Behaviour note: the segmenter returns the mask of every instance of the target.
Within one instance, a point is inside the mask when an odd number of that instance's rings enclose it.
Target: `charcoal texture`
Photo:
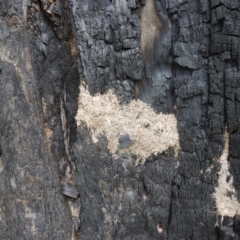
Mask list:
[[[90,240],[94,239],[155,240],[203,239],[214,240],[240,239],[240,133],[240,0],[37,0],[0,0],[0,235],[1,240],[23,239],[62,240],[74,239]],[[101,114],[102,105],[97,105],[102,96],[109,96],[109,104],[116,97],[119,111],[139,105],[130,105],[136,102],[149,105],[157,116],[173,116],[176,120],[176,127],[170,119],[163,124],[171,125],[177,139],[174,143],[158,143],[166,146],[164,151],[153,152],[147,157],[140,156],[134,148],[136,142],[146,141],[136,133],[131,135],[129,130],[135,123],[120,129],[117,135],[111,136],[111,130],[118,119],[106,116],[109,126],[108,134],[104,131],[96,137],[94,127],[78,115],[82,106],[93,107]],[[136,123],[143,120],[142,127],[161,135],[167,128],[152,126],[153,120],[145,109],[134,116]],[[87,94],[96,105],[81,102],[80,94]],[[146,143],[152,149],[150,137]],[[138,109],[134,109],[128,114],[135,114]],[[89,115],[89,121],[94,122],[93,116]],[[102,123],[96,122],[94,126],[98,127]]]

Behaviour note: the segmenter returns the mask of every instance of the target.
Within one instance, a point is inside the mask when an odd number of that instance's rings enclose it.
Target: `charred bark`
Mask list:
[[[239,0],[100,0],[30,0],[8,1],[0,0],[0,187],[0,239],[170,239],[240,239],[240,154],[238,145],[240,137],[239,122],[240,54],[240,4]]]

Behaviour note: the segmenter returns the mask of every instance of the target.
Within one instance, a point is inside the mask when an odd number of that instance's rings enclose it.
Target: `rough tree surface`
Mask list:
[[[165,239],[174,240],[215,240],[240,239],[240,21],[240,0],[0,0],[0,240],[78,240],[106,239],[143,240]]]

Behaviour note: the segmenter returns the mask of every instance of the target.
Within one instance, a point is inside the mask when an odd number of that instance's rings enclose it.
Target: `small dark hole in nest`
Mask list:
[[[231,181],[231,176],[229,174],[226,178],[226,180],[229,184],[230,179]]]

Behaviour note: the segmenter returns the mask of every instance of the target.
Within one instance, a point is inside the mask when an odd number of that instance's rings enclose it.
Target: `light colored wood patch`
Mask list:
[[[71,38],[70,41],[71,52],[74,58],[76,59],[78,56],[77,48],[76,47],[76,43],[74,38]]]
[[[44,122],[44,130],[46,135],[47,149],[49,152],[51,149],[51,137],[53,133],[53,132],[49,127],[47,122]],[[42,98],[42,102],[43,112],[44,117],[47,118],[47,106],[44,98]]]
[[[3,172],[4,168],[4,166],[1,156],[0,157],[0,174]]]

